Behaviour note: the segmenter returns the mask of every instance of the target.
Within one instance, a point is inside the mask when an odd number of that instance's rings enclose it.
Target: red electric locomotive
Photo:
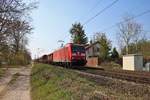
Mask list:
[[[82,65],[82,66],[86,64],[87,60],[86,62],[86,55],[84,46],[78,44],[68,43],[68,44],[64,46],[64,47],[60,49],[55,51],[52,53],[48,55],[48,61],[53,63],[56,64],[62,65],[70,67],[73,65]]]

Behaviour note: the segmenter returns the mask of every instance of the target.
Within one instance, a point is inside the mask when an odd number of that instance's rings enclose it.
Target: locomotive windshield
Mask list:
[[[72,48],[72,52],[80,52],[85,53],[85,48],[82,46],[77,45],[73,45]]]

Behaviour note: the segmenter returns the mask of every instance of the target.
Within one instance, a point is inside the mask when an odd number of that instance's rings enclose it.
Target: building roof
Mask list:
[[[97,41],[85,47],[85,49],[88,49],[92,47],[97,44],[101,44],[99,43],[101,42]]]

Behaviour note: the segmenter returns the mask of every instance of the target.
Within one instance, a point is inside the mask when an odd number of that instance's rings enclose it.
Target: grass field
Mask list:
[[[35,64],[33,68],[32,67],[31,82],[31,92],[32,100],[102,100],[100,99],[104,100],[108,99],[113,100],[119,99],[120,100],[131,99],[133,100],[142,99],[142,98],[128,94],[122,92],[114,91],[116,89],[111,88],[107,88],[107,86],[103,85],[99,85],[96,83],[80,76],[80,75],[73,70],[55,66],[43,64]]]

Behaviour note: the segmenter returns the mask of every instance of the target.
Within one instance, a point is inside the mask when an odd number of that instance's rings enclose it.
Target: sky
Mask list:
[[[63,40],[64,44],[69,43],[71,38],[70,39],[69,29],[71,28],[72,24],[76,22],[81,22],[79,23],[84,24],[87,20],[95,15],[100,11],[110,4],[116,0],[39,0],[38,7],[38,8],[31,13],[32,20],[33,18],[32,24],[34,28],[33,32],[29,37],[29,45],[28,47],[32,55],[32,58],[38,57],[44,54],[48,54],[55,50],[59,48],[61,44],[58,40]],[[118,45],[118,41],[116,37],[116,34],[118,30],[117,27],[110,28],[107,27],[109,27],[121,21],[123,17],[124,16],[128,14],[134,16],[139,14],[147,10],[150,10],[150,0],[119,0],[118,2],[113,5],[113,6],[106,10],[98,16],[88,23],[84,25],[85,32],[90,41],[90,38],[97,32],[105,32],[109,40],[110,38],[113,47],[117,47]],[[143,25],[143,29],[147,31],[148,36],[150,36],[150,13],[145,14],[145,15],[135,18],[135,20],[139,23]],[[108,28],[107,30],[103,30],[107,28]]]

